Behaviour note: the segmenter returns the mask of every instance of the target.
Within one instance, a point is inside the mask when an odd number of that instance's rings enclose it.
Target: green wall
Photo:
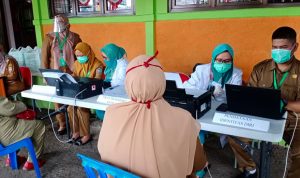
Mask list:
[[[267,17],[292,16],[300,16],[300,6],[296,7],[284,7],[262,8],[235,9],[229,10],[210,10],[204,11],[184,12],[168,13],[168,0],[135,0],[136,15],[117,16],[113,16],[91,17],[70,18],[70,24],[75,24],[108,23],[137,22],[144,22],[146,29],[146,53],[151,56],[155,51],[155,21],[168,20],[179,20],[202,19],[210,19],[217,18],[215,19],[226,18],[244,18]],[[50,24],[54,21],[49,18],[49,9],[48,5],[47,0],[33,0],[34,24],[35,26],[37,42],[38,46],[41,46],[43,37],[42,25],[46,24]]]
[[[235,9],[229,10],[212,10],[202,11],[184,12],[168,13],[168,0],[135,0],[135,9],[136,15],[116,16],[88,17],[80,17],[70,18],[70,24],[83,24],[106,23],[116,23],[139,22],[145,22],[146,37],[146,51],[147,55],[153,55],[155,51],[155,21],[174,20],[208,19],[233,18],[245,18],[268,17],[291,16],[300,16],[300,6],[296,7],[284,7],[262,8]],[[32,0],[33,9],[35,30],[36,34],[37,43],[41,48],[43,36],[42,26],[46,24],[52,24],[54,19],[50,19],[49,14],[48,0]],[[39,107],[48,108],[48,103],[38,102]],[[35,78],[35,83],[42,83],[42,79],[39,77]]]

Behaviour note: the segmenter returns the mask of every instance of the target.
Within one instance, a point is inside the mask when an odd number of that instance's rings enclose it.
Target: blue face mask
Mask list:
[[[281,64],[286,62],[290,60],[291,58],[291,50],[283,49],[272,49],[272,59],[273,59],[275,63]]]
[[[232,67],[232,63],[222,63],[214,62],[213,66],[217,72],[221,73],[225,73],[226,72]]]
[[[77,59],[80,64],[83,64],[87,62],[88,60],[88,56],[78,56]]]

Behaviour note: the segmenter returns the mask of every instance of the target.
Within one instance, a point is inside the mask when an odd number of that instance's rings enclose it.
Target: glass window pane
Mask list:
[[[99,12],[101,11],[101,7],[100,2],[102,0],[79,0],[77,1],[78,7],[78,11],[81,12]]]
[[[232,3],[247,3],[251,2],[249,3],[254,2],[258,2],[258,0],[219,0],[219,3],[223,3],[224,4],[229,3],[227,4]]]
[[[132,8],[132,0],[106,0],[107,7],[107,11],[111,11],[126,10],[131,10]]]
[[[59,14],[68,14],[73,12],[72,6],[70,0],[52,0],[53,12],[54,15]]]
[[[268,0],[268,3],[299,3],[300,1],[300,0]]]
[[[195,5],[208,4],[208,0],[175,0],[175,5],[181,6],[182,5]]]
[[[258,0],[221,0],[218,2],[226,4],[224,3],[239,3],[239,2],[243,3],[247,2],[245,3],[250,2],[258,2]]]

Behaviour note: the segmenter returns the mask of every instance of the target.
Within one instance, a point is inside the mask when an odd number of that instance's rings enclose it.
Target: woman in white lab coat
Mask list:
[[[216,99],[224,100],[225,94],[225,84],[229,84],[240,85],[242,84],[242,71],[234,66],[233,62],[234,57],[234,53],[232,47],[227,44],[220,44],[213,50],[211,63],[208,64],[198,65],[195,70],[191,75],[191,78],[183,84],[185,88],[191,88],[205,90],[210,89],[213,85],[215,88],[213,93]]]
[[[113,87],[120,85],[124,85],[124,82],[126,74],[126,68],[128,64],[128,62],[125,58],[126,54],[126,52],[123,48],[116,45],[112,43],[106,45],[101,49],[101,53],[104,60],[104,62],[106,66],[104,72],[105,77],[104,82],[104,88]],[[96,114],[99,119],[103,120],[105,112],[100,110],[96,110]]]
[[[214,87],[214,91],[213,94],[215,99],[219,101],[223,101],[226,99],[225,88],[225,84],[229,84],[240,85],[242,84],[242,71],[233,65],[234,57],[234,52],[231,46],[227,44],[220,44],[213,50],[211,63],[208,64],[198,65],[195,70],[191,75],[191,78],[187,81],[183,83],[184,87],[187,88],[206,90],[208,90],[212,87]],[[201,131],[199,135],[200,140],[202,144],[205,142],[205,131],[203,132]],[[222,147],[224,142],[221,141]],[[221,138],[225,138],[222,135]]]
[[[105,77],[104,81],[109,84],[106,87],[121,85],[124,85],[125,76],[126,72],[126,68],[128,64],[128,62],[125,58],[126,54],[126,52],[123,48],[116,45],[112,43],[106,45],[101,49],[101,53],[104,60],[104,62],[106,66],[104,71]]]

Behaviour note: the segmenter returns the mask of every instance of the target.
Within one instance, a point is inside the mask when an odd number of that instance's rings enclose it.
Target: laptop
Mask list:
[[[280,106],[281,98],[281,91],[279,90],[263,88],[236,85],[226,84],[225,87],[226,91],[227,103],[228,111],[244,114],[257,116],[266,118],[275,119],[283,119],[283,114],[285,111],[281,112]]]

